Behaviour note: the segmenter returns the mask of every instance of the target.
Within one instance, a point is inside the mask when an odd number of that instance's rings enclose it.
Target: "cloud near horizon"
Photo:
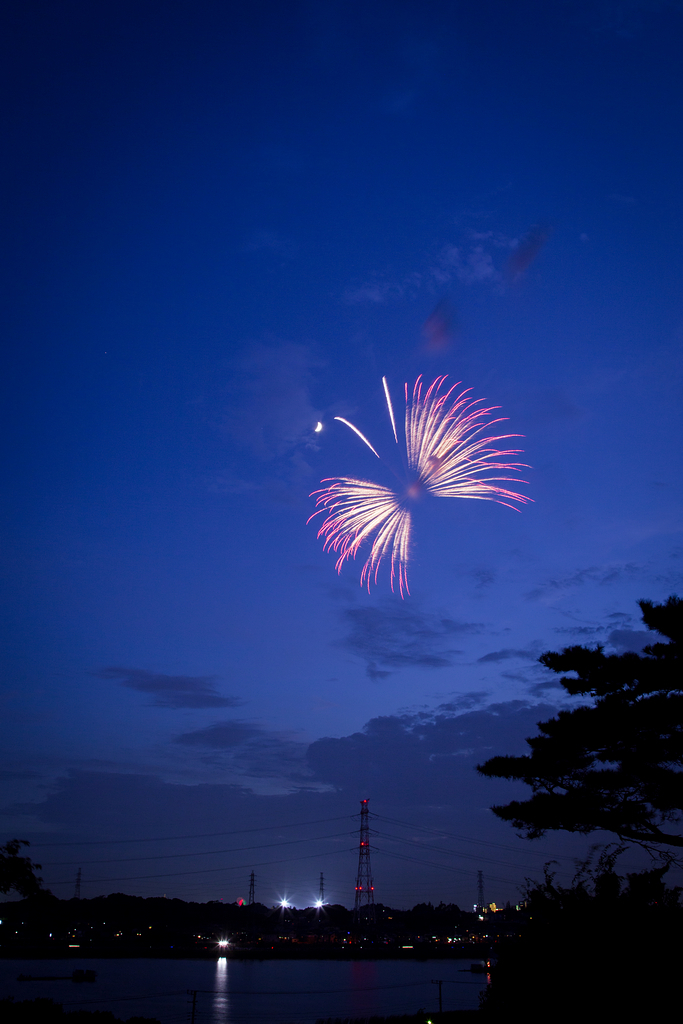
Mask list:
[[[488,807],[488,782],[475,772],[476,765],[494,754],[519,754],[527,752],[525,737],[536,732],[536,722],[553,716],[557,710],[554,705],[514,700],[474,710],[459,710],[456,702],[452,711],[447,703],[427,712],[419,711],[411,714],[380,716],[369,720],[361,731],[341,738],[322,738],[309,745],[307,759],[315,778],[342,790],[367,788],[378,799],[394,802],[398,799],[411,803],[425,802],[436,805],[458,803],[463,799],[462,786],[468,787],[475,800]]]
[[[482,863],[505,899],[514,897],[524,878],[538,870],[549,856],[566,856],[571,878],[571,856],[585,853],[585,841],[555,836],[529,847],[491,813],[490,806],[527,795],[523,784],[483,778],[475,767],[493,755],[526,753],[525,737],[536,734],[536,723],[557,714],[553,704],[518,700],[465,710],[462,706],[485,697],[484,693],[460,694],[433,709],[371,718],[360,731],[341,737],[324,737],[291,750],[289,762],[278,736],[252,723],[223,723],[178,737],[180,744],[207,752],[205,781],[196,775],[191,784],[165,778],[161,771],[69,770],[33,800],[7,806],[2,813],[23,820],[22,831],[37,845],[47,884],[59,883],[56,893],[67,898],[73,893],[73,866],[92,859],[92,848],[73,846],[66,857],[61,849],[43,845],[72,839],[77,844],[180,835],[184,844],[141,851],[144,860],[121,861],[121,847],[99,846],[96,857],[113,858],[83,875],[88,897],[114,890],[154,896],[166,891],[184,899],[234,899],[254,865],[260,886],[288,886],[288,891],[307,893],[311,875],[311,853],[341,858],[324,861],[327,883],[352,900],[354,853],[350,836],[359,800],[369,796],[379,832],[375,868],[385,903],[443,898],[467,901]],[[254,788],[253,758],[258,759],[263,779],[265,746],[273,743],[270,787]],[[196,876],[191,869],[198,852],[214,845],[207,837],[236,830],[236,837],[217,840],[215,860],[204,856]],[[337,816],[341,819],[325,829],[336,834],[319,847],[321,824]],[[302,852],[290,842],[304,829],[311,829]],[[437,858],[419,848],[424,843],[444,846]],[[403,860],[421,857],[419,879]],[[481,842],[505,843],[507,850],[482,849]],[[188,855],[176,865],[166,853]],[[402,837],[394,835],[401,822],[408,832]],[[466,836],[476,836],[477,848],[471,849]],[[449,837],[433,835],[434,830],[445,829]],[[281,853],[277,848],[280,839],[287,844]]]
[[[200,762],[207,766],[228,770],[237,777],[242,777],[247,785],[263,780],[276,780],[284,791],[291,791],[302,785],[315,786],[305,760],[307,743],[289,734],[265,728],[254,722],[235,720],[225,720],[200,729],[190,731],[176,736],[173,742],[196,750],[199,754]]]
[[[196,781],[189,785],[163,781],[163,769],[150,767],[149,778],[154,786],[185,793],[210,791],[250,795],[262,803],[264,796],[255,793],[249,781],[257,768],[274,776],[278,771],[290,787],[267,797],[283,803],[296,793],[319,800],[325,793],[334,804],[341,795],[353,813],[358,794],[372,793],[373,803],[395,808],[399,806],[453,808],[472,805],[482,812],[515,786],[483,779],[475,771],[476,765],[494,754],[518,754],[526,751],[525,737],[536,732],[536,722],[553,716],[558,710],[553,704],[516,700],[474,708],[486,695],[483,691],[458,695],[432,709],[374,717],[359,731],[342,737],[323,737],[308,744],[294,741],[251,722],[226,721],[178,735],[173,743],[207,752],[207,782]],[[72,788],[71,779],[100,778],[105,789],[118,786],[127,789],[132,778],[141,777],[142,765],[134,772],[121,770],[122,766],[86,771],[74,765],[63,773],[36,802],[6,806],[2,814],[30,814],[45,825],[82,827],[86,819],[80,806],[64,795]],[[228,755],[230,767],[241,769],[242,784],[234,773],[225,783],[217,783],[212,755]],[[100,806],[94,794],[92,798],[99,809],[95,817],[110,820],[110,808]],[[130,826],[138,830],[148,822],[144,814]],[[118,832],[127,818],[116,819]],[[268,767],[262,761],[269,750]]]

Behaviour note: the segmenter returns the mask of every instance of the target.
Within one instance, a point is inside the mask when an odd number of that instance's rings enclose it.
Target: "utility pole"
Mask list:
[[[482,914],[484,911],[484,883],[482,870],[478,870],[477,894],[478,893],[477,900],[478,898],[477,908]]]
[[[365,924],[375,925],[375,915],[374,892],[370,855],[370,837],[368,799],[361,800],[359,839],[359,859],[355,890],[354,923],[358,926]]]
[[[188,989],[186,993],[192,995],[192,999],[191,1020],[190,1024],[195,1024],[196,1014],[197,990],[190,990]]]
[[[442,988],[443,980],[441,979],[433,980],[432,978],[431,983],[439,986],[439,1014],[442,1015]]]
[[[322,871],[320,875],[319,901],[321,905],[324,903],[324,876]]]
[[[79,867],[76,878],[74,896],[74,898],[80,900],[81,896],[81,883],[82,871],[80,867]]]
[[[249,890],[248,905],[253,905],[255,902],[255,875],[252,869],[250,876]]]

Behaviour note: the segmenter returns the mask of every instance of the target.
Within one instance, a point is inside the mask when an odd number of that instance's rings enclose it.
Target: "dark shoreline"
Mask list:
[[[424,952],[413,950],[393,950],[385,952],[354,946],[345,951],[309,950],[256,950],[246,949],[227,951],[200,951],[188,949],[151,950],[147,952],[94,950],[42,951],[31,949],[0,949],[0,960],[92,960],[97,959],[108,960],[139,959],[216,960],[223,957],[236,960],[337,960],[341,961],[364,960],[393,960],[398,961],[411,960],[442,960],[446,961],[465,960],[486,960],[490,950],[443,952],[431,949]]]

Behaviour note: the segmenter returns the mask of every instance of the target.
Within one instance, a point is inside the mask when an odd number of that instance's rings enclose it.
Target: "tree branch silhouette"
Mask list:
[[[683,819],[683,677],[680,646],[683,638],[683,600],[673,595],[663,605],[644,600],[639,602],[645,626],[669,640],[645,647],[642,654],[606,655],[602,647],[574,646],[541,655],[540,662],[557,673],[575,673],[562,676],[561,684],[569,694],[588,697],[592,703],[561,712],[554,718],[538,723],[539,735],[526,739],[532,753],[521,756],[495,756],[476,768],[483,776],[522,781],[533,789],[530,799],[492,807],[495,814],[518,829],[524,838],[535,839],[554,829],[585,834],[598,830],[612,832],[623,841],[635,843],[666,860],[674,855],[666,847],[683,848],[683,836],[679,830]]]
[[[31,896],[50,891],[43,889],[41,878],[37,877],[35,872],[41,870],[41,865],[32,862],[30,858],[18,856],[21,846],[30,846],[29,841],[14,839],[8,841],[4,846],[0,846],[0,892],[4,894],[15,891],[23,897]]]

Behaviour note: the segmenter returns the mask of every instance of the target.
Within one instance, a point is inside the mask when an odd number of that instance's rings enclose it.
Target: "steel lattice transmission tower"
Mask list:
[[[477,897],[478,899],[477,908],[479,912],[483,913],[484,909],[484,887],[483,870],[478,870],[477,887]]]
[[[79,867],[76,878],[75,887],[74,898],[80,900],[81,896],[81,882],[82,872],[80,867]]]
[[[374,890],[370,854],[370,834],[368,800],[361,800],[359,839],[359,857],[355,891],[354,921],[357,925],[366,924],[375,924]]]
[[[324,876],[323,872],[320,873],[319,896],[319,901],[322,905],[324,902]]]
[[[248,905],[252,906],[255,902],[255,875],[253,869],[250,874],[249,892],[248,901]]]

